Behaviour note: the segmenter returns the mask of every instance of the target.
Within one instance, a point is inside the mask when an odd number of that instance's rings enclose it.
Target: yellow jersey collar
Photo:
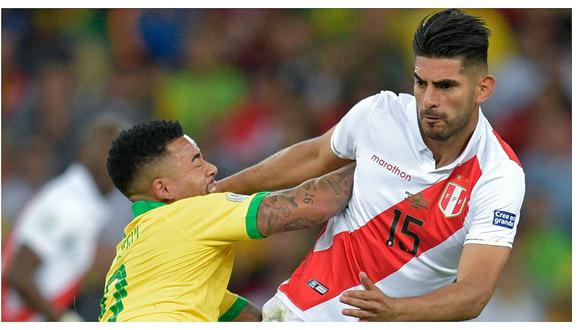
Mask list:
[[[133,214],[134,217],[137,217],[144,213],[145,213],[151,210],[162,206],[167,205],[166,203],[154,201],[144,200],[141,200],[134,202],[131,207]]]

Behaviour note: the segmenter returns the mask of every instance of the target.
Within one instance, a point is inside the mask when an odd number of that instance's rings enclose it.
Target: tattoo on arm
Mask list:
[[[318,225],[339,212],[346,206],[351,197],[355,162],[347,166],[318,178],[310,180],[294,188],[274,192],[263,199],[258,212],[258,227],[262,235],[266,236],[279,232],[302,229]]]

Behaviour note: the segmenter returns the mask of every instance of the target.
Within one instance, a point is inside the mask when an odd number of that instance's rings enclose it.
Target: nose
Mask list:
[[[218,168],[214,165],[208,162],[206,162],[207,170],[207,175],[210,176],[216,176],[218,172]]]
[[[437,94],[435,89],[432,85],[428,85],[426,89],[425,88],[425,93],[423,99],[423,105],[425,109],[437,108],[438,104],[438,99]]]

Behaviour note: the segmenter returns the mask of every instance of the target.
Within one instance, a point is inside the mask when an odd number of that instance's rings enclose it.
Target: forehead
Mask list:
[[[421,78],[425,80],[438,80],[454,78],[457,79],[465,74],[462,60],[459,58],[435,58],[416,56],[415,63],[414,72]]]
[[[193,139],[186,135],[184,135],[176,139],[167,145],[167,150],[172,154],[194,154],[200,152],[199,148]]]

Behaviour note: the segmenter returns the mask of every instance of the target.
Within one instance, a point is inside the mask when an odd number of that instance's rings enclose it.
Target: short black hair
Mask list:
[[[166,147],[169,143],[183,135],[183,131],[181,125],[176,121],[154,120],[149,122],[136,125],[129,129],[122,131],[112,144],[108,154],[107,165],[108,172],[114,184],[125,196],[129,197],[130,191],[133,183],[137,175],[145,166],[156,160],[166,152]]]
[[[415,56],[419,56],[439,58],[448,58],[461,57],[465,65],[478,64],[482,64],[487,68],[487,57],[489,42],[490,31],[486,26],[482,18],[469,15],[458,9],[449,9],[428,15],[420,23],[415,33],[413,44],[413,48]]]

